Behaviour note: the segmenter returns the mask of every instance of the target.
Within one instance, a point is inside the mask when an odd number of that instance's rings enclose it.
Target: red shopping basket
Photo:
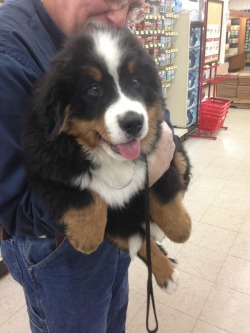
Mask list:
[[[200,131],[205,132],[214,133],[218,132],[222,128],[228,129],[223,126],[224,122],[231,104],[230,100],[221,99],[212,97],[201,103],[199,113],[198,134],[191,134],[192,137],[199,137],[215,139],[217,138],[215,136],[201,135]]]
[[[223,112],[222,112],[218,115],[219,114],[214,114],[210,112],[200,110],[199,123],[199,130],[207,132],[213,132],[211,133],[218,132],[221,127],[223,127],[224,121],[228,112],[228,109]]]
[[[200,109],[206,111],[211,112],[215,114],[221,114],[225,111],[229,109],[231,102],[230,100],[226,100],[217,98],[208,98],[208,99],[201,103]]]

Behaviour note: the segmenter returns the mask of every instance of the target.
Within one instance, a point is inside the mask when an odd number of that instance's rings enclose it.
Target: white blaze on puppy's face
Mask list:
[[[148,116],[146,108],[142,102],[131,99],[130,97],[125,95],[119,83],[119,78],[118,69],[120,66],[126,50],[122,50],[119,43],[119,38],[108,32],[99,32],[93,35],[95,46],[95,50],[103,60],[109,73],[114,78],[116,92],[118,96],[114,103],[109,106],[106,111],[104,117],[105,124],[108,131],[111,142],[113,145],[117,145],[117,149],[124,158],[129,159],[136,159],[140,154],[140,140],[146,136],[148,132]],[[128,138],[126,131],[120,126],[119,119],[125,119],[129,112],[137,114],[142,120],[142,126],[135,139]],[[113,152],[108,152],[109,148],[104,145],[108,153],[113,155]],[[127,143],[130,141],[131,139],[131,143]]]
[[[110,74],[112,75],[116,83],[118,83],[118,74],[117,70],[119,66],[122,56],[122,52],[120,47],[119,49],[119,40],[108,31],[103,32],[99,31],[97,31],[93,36],[96,50],[95,50],[97,54],[99,54],[104,61]]]

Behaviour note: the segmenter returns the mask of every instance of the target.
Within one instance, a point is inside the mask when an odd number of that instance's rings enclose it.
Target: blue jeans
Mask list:
[[[78,252],[70,245],[66,238],[57,248],[53,236],[46,238],[33,238],[21,236],[16,236],[2,243],[2,256],[13,278],[21,284],[25,294],[31,329],[33,333],[119,333],[125,332],[126,313],[128,301],[128,269],[130,261],[129,255],[111,245],[108,241],[104,241],[95,252],[89,255],[85,255]]]

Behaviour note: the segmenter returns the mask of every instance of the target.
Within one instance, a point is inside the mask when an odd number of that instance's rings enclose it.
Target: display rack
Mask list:
[[[175,42],[175,47],[182,50],[176,54],[176,61],[177,69],[175,79],[168,91],[169,93],[167,100],[167,104],[171,114],[171,120],[173,124],[178,130],[181,129],[187,133],[192,128],[197,126],[197,116],[199,100],[199,83],[201,39],[203,23],[199,22],[190,22],[190,12],[185,12],[180,14],[179,18],[176,24],[175,28],[178,33],[178,38]]]
[[[213,63],[202,67],[202,77],[200,83],[200,89],[203,89],[204,86],[207,86],[208,91],[208,95],[206,99],[202,100],[200,98],[199,119],[197,133],[189,135],[192,137],[196,137],[210,139],[217,139],[216,134],[221,128],[226,130],[229,128],[224,126],[224,122],[228,113],[229,108],[231,104],[231,100],[222,99],[216,98],[216,85],[228,79],[231,75],[217,76],[218,63]]]
[[[228,71],[233,72],[238,71],[244,68],[245,64],[245,39],[246,35],[247,19],[242,12],[234,10],[230,10],[230,20],[231,24],[230,37],[230,42],[229,53],[225,55],[225,61],[229,63],[229,67]]]
[[[226,29],[226,33],[225,48],[225,57],[229,55],[229,51],[230,39],[231,21],[232,20],[228,20]]]
[[[202,69],[201,74],[202,72],[201,84],[202,90],[206,85],[207,87],[207,98],[214,97],[216,96],[216,86],[217,84],[229,79],[230,78],[230,74],[221,75],[217,76],[217,72],[219,65],[219,63],[211,63],[213,64],[206,65],[202,67]],[[201,102],[203,101],[205,100],[201,100]]]
[[[198,114],[200,94],[199,87],[200,70],[201,60],[201,51],[202,37],[203,23],[199,22],[191,22],[190,27],[190,43],[189,52],[188,87],[188,97],[187,120],[187,126],[190,130],[197,126]]]
[[[202,42],[202,64],[200,74],[200,98],[198,118],[198,127],[195,133],[190,134],[191,137],[196,137],[210,139],[216,139],[216,133],[222,128],[227,129],[224,124],[231,102],[230,100],[220,99],[216,98],[216,85],[221,82],[229,78],[229,75],[217,76],[217,71],[219,64],[220,43],[222,22],[223,6],[223,2],[215,0],[208,0],[206,4],[205,13],[204,32]],[[207,87],[207,98],[203,99],[202,92],[205,86]]]
[[[245,43],[244,49],[245,53],[245,63],[249,65],[250,65],[250,20],[247,20],[246,25]]]
[[[167,99],[167,88],[170,87],[172,81],[174,80],[177,67],[175,63],[175,59],[178,49],[173,46],[178,33],[174,29],[175,23],[179,16],[173,4],[173,1],[146,1],[144,8],[145,15],[142,22],[130,25],[131,31],[136,35],[143,46],[154,59],[157,65],[162,84],[163,97]]]
[[[231,19],[230,31],[229,42],[229,55],[234,55],[238,54],[239,48],[239,44],[240,26],[240,18],[233,18],[235,19]]]

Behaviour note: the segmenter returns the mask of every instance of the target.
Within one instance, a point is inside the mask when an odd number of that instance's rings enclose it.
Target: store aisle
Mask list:
[[[155,284],[154,289],[159,325],[159,333],[248,333],[250,329],[250,179],[250,110],[231,109],[225,123],[230,128],[226,131],[221,130],[216,141],[211,140],[190,138],[185,143],[193,165],[193,176],[190,188],[184,199],[193,219],[193,231],[190,240],[184,245],[174,244],[167,240],[163,242],[171,257],[176,258],[179,263],[178,268],[180,275],[179,287],[176,293],[170,296],[164,293]],[[20,288],[8,275],[0,279],[0,333],[30,333],[29,329],[24,298]],[[145,266],[136,258],[131,265],[130,272],[130,298],[127,325],[127,333],[145,333],[146,295],[146,286],[147,272]]]

